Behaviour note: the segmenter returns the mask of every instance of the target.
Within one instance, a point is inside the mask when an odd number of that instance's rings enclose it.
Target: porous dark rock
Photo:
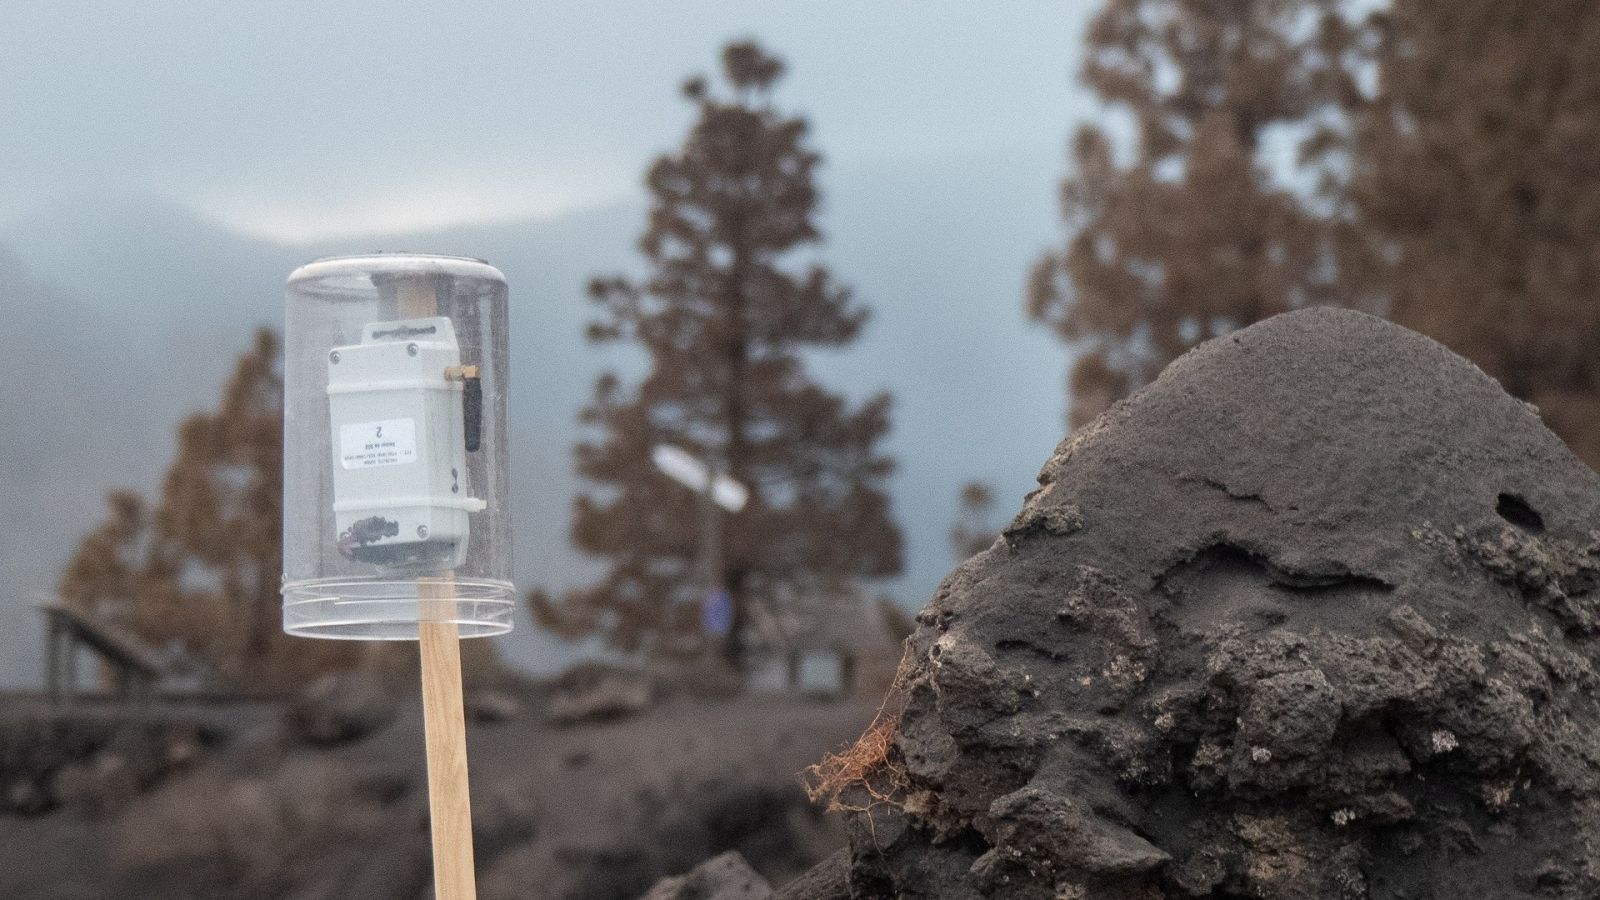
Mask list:
[[[768,900],[773,894],[771,887],[736,851],[727,851],[697,866],[686,874],[662,879],[643,896],[640,900]]]
[[[631,900],[642,895],[725,900],[746,896],[741,867],[751,869],[750,896],[769,897],[772,883],[803,873],[842,841],[836,825],[811,806],[789,772],[781,780],[749,780],[724,771],[710,780],[677,780],[667,789],[646,789],[608,807],[606,814],[616,828],[603,834],[568,835],[553,829],[509,852],[485,871],[479,885],[483,900],[537,897],[553,900]],[[706,869],[709,860],[723,861]]]
[[[1600,479],[1541,424],[1536,412],[1466,361],[1418,334],[1356,312],[1317,309],[1280,316],[1200,347],[1057,447],[1018,518],[994,545],[953,572],[918,619],[901,675],[904,706],[892,751],[879,775],[897,788],[893,803],[855,796],[849,878],[854,897],[1125,898],[1594,898],[1600,894]]]
[[[808,871],[784,885],[774,895],[775,900],[852,900],[849,883],[850,860],[848,848],[841,848]]]

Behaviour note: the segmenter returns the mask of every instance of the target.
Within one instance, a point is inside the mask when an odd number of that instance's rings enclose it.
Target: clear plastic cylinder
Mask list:
[[[342,639],[417,639],[419,622],[454,622],[463,638],[509,632],[514,601],[510,559],[506,409],[508,292],[503,274],[482,260],[410,253],[319,259],[292,272],[287,284],[285,354],[283,627],[293,635]]]

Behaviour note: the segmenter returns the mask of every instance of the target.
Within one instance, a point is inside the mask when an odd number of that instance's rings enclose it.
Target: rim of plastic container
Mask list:
[[[316,259],[295,269],[288,278],[288,285],[293,286],[308,282],[386,274],[414,274],[447,275],[460,278],[473,278],[505,284],[505,276],[496,268],[480,258],[407,252],[377,252],[365,254],[332,256]]]
[[[421,622],[456,624],[461,638],[498,636],[512,631],[514,586],[496,579],[453,579],[434,586],[449,586],[450,596],[422,596],[417,578],[330,578],[303,580],[283,585],[283,628],[289,634],[301,637],[355,640],[416,640]]]

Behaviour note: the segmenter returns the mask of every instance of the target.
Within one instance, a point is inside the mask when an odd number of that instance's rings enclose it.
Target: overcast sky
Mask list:
[[[684,75],[713,67],[720,44],[753,34],[791,63],[780,101],[812,117],[817,142],[836,171],[897,160],[1045,146],[1064,148],[1070,123],[1091,107],[1073,81],[1091,0],[707,2],[573,2],[562,0],[419,4],[293,0],[224,4],[186,0],[134,4],[66,0],[6,0],[0,7],[0,222],[25,214],[63,193],[133,193],[172,201],[236,230],[288,242],[542,215],[635,198],[645,163],[680,138],[690,114],[676,90]]]
[[[679,144],[693,112],[678,93],[684,77],[713,70],[727,40],[754,36],[790,63],[778,102],[807,116],[828,163],[822,171],[828,258],[876,311],[857,351],[826,360],[823,380],[858,397],[887,387],[896,393],[897,508],[906,519],[908,570],[894,591],[908,606],[920,605],[949,566],[945,537],[960,480],[991,478],[1012,502],[1021,496],[1061,431],[1063,347],[1020,315],[1021,289],[1030,260],[1061,237],[1053,200],[1073,124],[1096,111],[1076,82],[1084,24],[1100,0],[863,0],[615,2],[548,0],[396,7],[394,3],[0,0],[0,253],[17,251],[22,269],[104,309],[140,306],[152,359],[169,340],[183,347],[197,323],[234,323],[233,308],[272,311],[291,259],[382,245],[364,238],[516,219],[499,229],[456,228],[472,245],[441,247],[491,255],[538,304],[521,313],[522,369],[545,414],[525,448],[552,473],[542,493],[522,485],[525,575],[555,588],[575,563],[563,524],[541,519],[571,506],[566,441],[602,359],[580,344],[588,274],[628,264],[639,211],[614,205],[642,200],[641,175],[653,157]],[[100,491],[134,482],[154,491],[178,409],[164,409],[139,431],[141,466],[97,470],[59,510],[46,552],[67,553],[68,538],[96,521]],[[72,401],[120,412],[140,365],[133,350],[113,376],[82,382]],[[13,629],[0,636],[0,683],[33,683],[38,635]],[[35,566],[0,610],[13,620],[33,590],[46,590],[60,560]],[[226,240],[164,207],[169,204],[244,235],[292,246]],[[25,342],[3,364],[46,367],[57,356]],[[221,370],[182,376],[198,386],[185,403],[207,403]],[[561,659],[525,629],[513,657]],[[0,428],[37,415],[18,393]],[[190,369],[225,366],[225,355],[182,360]],[[30,536],[45,533],[13,504]],[[171,289],[168,268],[191,283]],[[35,476],[58,477],[42,462]]]

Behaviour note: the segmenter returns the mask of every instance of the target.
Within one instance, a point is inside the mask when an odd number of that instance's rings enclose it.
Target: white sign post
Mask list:
[[[739,618],[721,571],[722,512],[737,513],[745,508],[749,500],[749,489],[736,479],[720,472],[683,448],[670,444],[659,444],[653,448],[652,459],[658,469],[675,481],[693,491],[701,498],[702,530],[697,568],[703,591],[702,631],[723,640],[729,658],[737,655]]]

